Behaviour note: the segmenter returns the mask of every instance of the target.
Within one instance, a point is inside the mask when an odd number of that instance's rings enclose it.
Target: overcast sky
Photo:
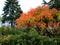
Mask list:
[[[35,8],[40,5],[42,5],[43,1],[44,0],[18,0],[20,5],[22,6],[20,6],[23,12],[26,12],[30,10],[28,9]],[[0,17],[1,15],[3,12],[3,10],[2,12],[5,2],[5,0],[0,0]],[[45,0],[48,2],[50,0]]]

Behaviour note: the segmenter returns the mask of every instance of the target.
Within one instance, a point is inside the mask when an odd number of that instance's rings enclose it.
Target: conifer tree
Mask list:
[[[20,9],[20,5],[18,5],[18,1],[16,0],[6,0],[5,3],[5,5],[3,9],[4,13],[1,15],[3,15],[2,19],[3,17],[2,21],[4,24],[5,21],[9,21],[12,27],[14,23],[14,19],[15,20],[19,17],[22,12],[21,7]]]
[[[50,9],[55,8],[58,10],[60,10],[60,0],[50,0],[48,3],[44,0],[43,1],[45,6],[46,5],[50,6]]]

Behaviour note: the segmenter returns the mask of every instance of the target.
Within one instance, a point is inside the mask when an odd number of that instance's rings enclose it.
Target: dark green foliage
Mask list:
[[[19,29],[8,27],[3,27],[1,28],[0,29],[0,45],[58,45],[56,44],[60,45],[60,37],[53,37],[55,38],[51,37],[53,38],[46,37],[48,36],[43,36],[39,34],[38,33],[35,29]]]
[[[60,10],[60,0],[49,0],[51,1],[47,3],[45,0],[43,0],[44,4],[50,6],[51,10],[53,8],[57,8],[55,9]]]
[[[18,1],[16,0],[6,0],[5,3],[5,5],[3,9],[4,13],[1,15],[3,15],[2,20],[3,24],[5,21],[10,21],[11,25],[13,25],[13,21],[19,17],[22,12],[21,7],[20,9],[20,5],[18,5]]]

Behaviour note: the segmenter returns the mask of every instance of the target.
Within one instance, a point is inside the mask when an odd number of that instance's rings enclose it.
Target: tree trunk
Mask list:
[[[15,25],[13,21],[11,21],[11,27],[15,27],[13,26]]]

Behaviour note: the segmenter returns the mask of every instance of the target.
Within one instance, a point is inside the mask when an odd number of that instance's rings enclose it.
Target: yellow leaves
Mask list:
[[[4,36],[4,40],[8,41],[11,37],[11,35],[7,35],[9,36]]]
[[[33,16],[32,16],[29,21],[31,22],[29,23],[35,22],[36,18]]]
[[[58,12],[56,13],[57,19],[59,22],[60,20],[60,12]]]

